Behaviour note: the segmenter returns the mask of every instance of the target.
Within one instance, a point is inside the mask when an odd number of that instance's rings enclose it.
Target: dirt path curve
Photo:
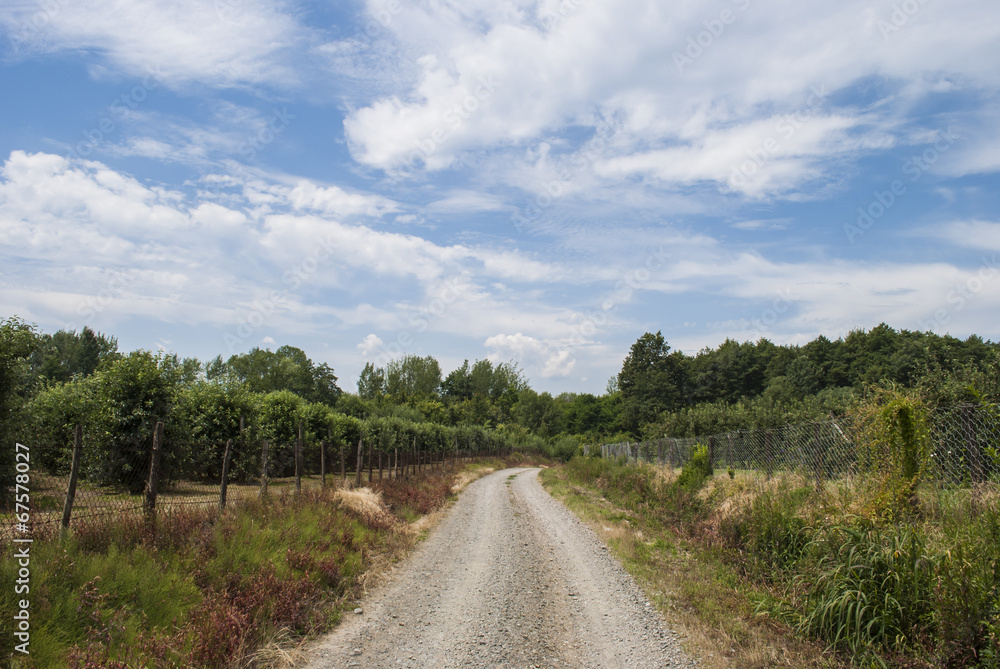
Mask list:
[[[469,485],[429,537],[392,575],[391,581],[365,602],[363,615],[346,614],[344,623],[310,650],[307,668],[316,669],[351,667],[393,668],[486,667],[524,668],[531,667],[619,667],[631,669],[694,666],[641,591],[590,530],[540,486],[537,469],[509,469],[493,473]]]

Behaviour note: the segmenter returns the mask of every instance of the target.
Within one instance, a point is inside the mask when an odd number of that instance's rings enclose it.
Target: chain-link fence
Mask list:
[[[17,445],[23,453],[22,483],[12,491],[14,500],[23,499],[24,503],[0,511],[0,540],[29,534],[34,538],[50,537],[64,528],[107,527],[109,522],[123,526],[138,525],[166,514],[182,514],[192,510],[221,510],[230,505],[272,494],[298,493],[303,489],[359,485],[375,479],[396,478],[444,463],[447,459],[480,457],[484,452],[460,449],[448,452],[424,450],[416,440],[402,448],[381,448],[370,442],[349,443],[300,439],[285,443],[234,438],[223,442],[183,442],[165,437],[163,424],[159,422],[148,438],[111,446],[96,437],[90,440],[78,426],[71,444]],[[20,512],[28,510],[26,523]]]
[[[750,429],[697,437],[656,439],[640,442],[627,442],[588,447],[589,451],[599,448],[602,456],[679,468],[690,459],[692,449],[697,446],[707,446],[714,468],[731,468],[768,476],[780,471],[799,471],[820,480],[858,473],[864,459],[884,457],[879,451],[865,451],[866,438],[860,420],[849,416],[776,428]],[[958,484],[996,481],[1000,475],[1000,463],[996,460],[1000,445],[1000,416],[994,408],[975,405],[964,405],[933,411],[927,418],[928,431],[925,441],[927,451],[920,456],[926,467],[926,477],[939,482]]]

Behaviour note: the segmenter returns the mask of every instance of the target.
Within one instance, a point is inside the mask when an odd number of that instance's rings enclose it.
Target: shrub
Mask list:
[[[704,445],[696,445],[692,450],[689,460],[684,466],[681,473],[676,482],[677,486],[693,491],[700,489],[708,477],[712,476],[714,472],[708,447]]]

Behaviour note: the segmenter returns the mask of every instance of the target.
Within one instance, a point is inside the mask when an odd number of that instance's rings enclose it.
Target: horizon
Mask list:
[[[796,345],[890,322],[895,329],[999,340],[1000,162],[1000,27],[993,4],[977,0],[959,6],[887,1],[812,7],[770,0],[725,0],[715,5],[630,0],[610,8],[580,0],[486,3],[376,1],[329,7],[316,2],[156,0],[136,6],[18,0],[0,8],[4,31],[0,139],[0,312],[37,324],[44,332],[87,327],[115,336],[124,350],[164,350],[200,360],[291,344],[354,385],[364,365],[405,355],[432,356],[450,371],[467,359],[516,360],[536,391],[601,393],[639,335],[660,330],[672,349],[691,355],[729,339]]]

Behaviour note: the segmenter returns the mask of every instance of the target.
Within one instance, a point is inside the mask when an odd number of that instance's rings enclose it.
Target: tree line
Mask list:
[[[107,455],[87,464],[94,478],[131,475],[145,466],[145,440],[156,420],[165,420],[172,442],[191,445],[165,458],[166,471],[201,471],[214,476],[218,456],[211,451],[239,432],[242,417],[244,440],[294,441],[298,422],[304,422],[311,440],[328,439],[348,443],[367,435],[387,448],[416,436],[434,448],[452,448],[457,442],[494,443],[567,458],[585,443],[668,436],[693,436],[749,427],[770,427],[845,412],[869,386],[890,383],[923,390],[936,402],[965,402],[1000,396],[1000,346],[973,335],[966,339],[894,329],[884,324],[833,340],[821,336],[802,346],[728,340],[691,356],[672,349],[660,332],[640,335],[603,394],[536,392],[515,362],[467,361],[445,375],[434,357],[406,355],[379,367],[369,362],[359,376],[357,393],[343,392],[333,369],[292,346],[251,351],[207,361],[148,351],[121,352],[114,337],[89,329],[43,333],[16,317],[0,320],[0,439],[46,444],[67,443],[72,426],[81,422]],[[235,473],[249,475],[256,465],[250,452],[233,460]],[[60,468],[68,455],[61,451],[49,465]]]

